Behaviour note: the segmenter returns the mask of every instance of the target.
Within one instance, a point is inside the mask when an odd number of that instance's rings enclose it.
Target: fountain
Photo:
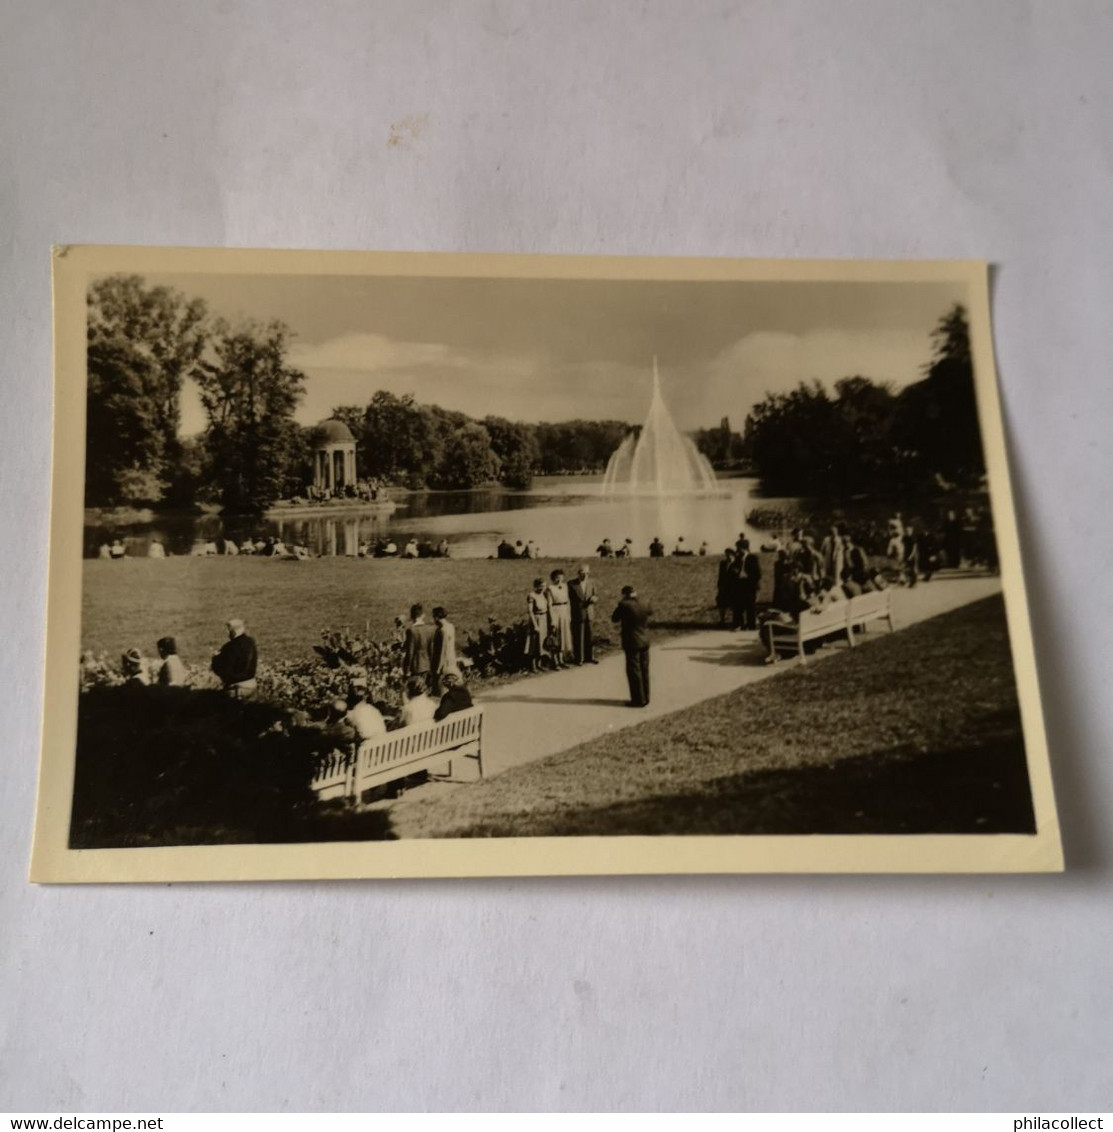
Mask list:
[[[650,408],[640,434],[629,434],[610,457],[604,478],[603,491],[606,495],[628,494],[657,496],[717,493],[717,480],[709,461],[696,447],[692,440],[678,430],[664,403],[661,392],[656,355],[653,364],[654,387]]]

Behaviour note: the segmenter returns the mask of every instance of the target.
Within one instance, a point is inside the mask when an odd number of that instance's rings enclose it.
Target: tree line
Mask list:
[[[233,512],[261,511],[277,500],[300,494],[311,480],[316,428],[298,425],[294,415],[304,396],[306,377],[287,361],[293,332],[281,322],[231,321],[210,315],[204,302],[165,286],[151,286],[139,275],[116,275],[95,281],[88,291],[86,506],[156,505],[178,507],[214,502]],[[337,406],[332,415],[348,424],[356,440],[359,476],[414,488],[467,489],[498,481],[511,488],[528,488],[534,475],[601,470],[630,427],[621,421],[516,422],[494,415],[480,419],[380,390],[364,405]],[[206,418],[206,428],[197,437],[180,437],[181,395],[186,381],[195,381]]]
[[[957,304],[941,318],[931,335],[931,353],[921,380],[895,392],[892,385],[855,375],[836,382],[832,393],[819,382],[802,383],[789,393],[768,394],[748,415],[743,436],[743,449],[769,494],[845,497],[857,494],[911,494],[940,488],[977,486],[986,472],[977,410],[967,317],[964,308]]]

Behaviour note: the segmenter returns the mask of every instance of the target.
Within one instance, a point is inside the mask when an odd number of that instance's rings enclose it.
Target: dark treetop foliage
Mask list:
[[[86,505],[94,506],[158,502],[166,496],[180,453],[178,438],[180,392],[184,378],[196,375],[207,338],[206,310],[200,299],[191,301],[166,286],[150,287],[137,275],[117,275],[98,280],[90,286],[87,299],[87,420]]]
[[[836,381],[833,394],[818,382],[802,383],[788,394],[769,394],[753,408],[746,422],[745,447],[767,491],[773,493],[832,496],[924,490],[939,486],[976,483],[985,472],[965,311],[957,304],[940,322],[933,334],[934,353],[923,380],[894,393],[892,386],[857,376]]]

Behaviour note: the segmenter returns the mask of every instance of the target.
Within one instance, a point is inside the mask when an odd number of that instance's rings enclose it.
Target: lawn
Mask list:
[[[835,648],[814,662],[655,721],[632,727],[437,799],[401,801],[390,811],[394,835],[406,837],[753,834],[849,834],[1034,832],[1017,697],[1002,600],[998,595],[913,626],[853,651]]]
[[[264,661],[306,659],[323,630],[369,627],[372,636],[388,638],[395,616],[406,615],[412,602],[445,605],[462,641],[494,616],[506,624],[525,616],[525,596],[533,579],[559,566],[571,570],[578,562],[547,559],[528,561],[422,559],[405,561],[323,558],[300,562],[247,557],[177,558],[164,559],[87,560],[84,564],[82,648],[116,657],[131,646],[153,656],[155,640],[164,635],[175,636],[184,660],[203,663],[225,638],[224,622],[235,615],[244,619]],[[601,613],[607,619],[623,585],[632,583],[655,607],[659,633],[706,626],[714,621],[715,559],[642,559],[589,562],[599,587]]]

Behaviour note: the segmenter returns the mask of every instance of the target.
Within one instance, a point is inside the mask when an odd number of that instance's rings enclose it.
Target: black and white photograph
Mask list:
[[[50,641],[51,695],[73,707],[48,724],[39,837],[42,879],[160,877],[151,849],[208,847],[205,856],[177,855],[171,876],[622,871],[1058,869],[1059,851],[995,391],[984,265],[326,255],[76,248],[56,250],[56,430],[74,430],[56,449]]]

